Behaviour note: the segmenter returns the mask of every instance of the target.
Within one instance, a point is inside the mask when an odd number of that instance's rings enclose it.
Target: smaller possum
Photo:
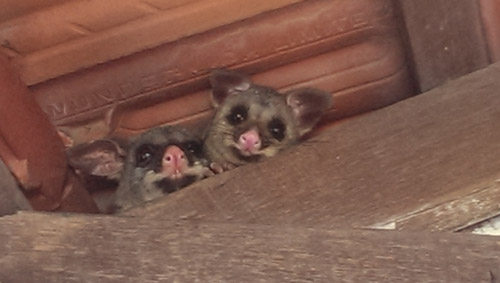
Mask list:
[[[99,140],[87,145],[87,154],[80,154],[84,151],[79,149],[80,155],[68,154],[71,164],[77,172],[85,171],[87,174],[101,176],[116,179],[118,174],[119,184],[116,192],[113,211],[121,211],[175,191],[205,177],[213,175],[212,171],[208,168],[208,162],[203,158],[201,139],[195,137],[189,132],[183,128],[171,126],[165,126],[152,129],[134,138],[128,146],[126,155],[120,153],[122,149],[116,142],[109,140]]]
[[[212,166],[217,171],[227,170],[239,166],[274,156],[282,150],[296,143],[317,124],[320,118],[332,105],[332,96],[327,92],[313,88],[300,88],[281,94],[273,88],[254,84],[249,77],[235,71],[223,70],[215,70],[210,77],[210,81],[212,88],[211,98],[215,111],[214,117],[205,137],[204,149],[209,159],[213,162]]]
[[[213,174],[208,167],[208,162],[202,157],[202,145],[201,140],[196,138],[186,130],[178,127],[167,126],[152,129],[136,138],[130,146],[125,162],[123,175],[116,193],[116,203],[120,209],[125,209],[134,205],[157,198],[167,193],[171,193],[196,181]]]

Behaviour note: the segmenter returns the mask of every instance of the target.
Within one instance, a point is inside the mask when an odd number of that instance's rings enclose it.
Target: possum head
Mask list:
[[[207,162],[202,156],[202,150],[201,139],[194,136],[183,128],[168,126],[154,128],[134,138],[127,146],[126,154],[123,146],[110,140],[98,140],[81,146],[69,153],[70,162],[78,173],[85,172],[84,176],[96,176],[109,179],[117,179],[119,184],[115,196],[114,206],[111,210],[123,210],[172,192],[212,174],[207,167]]]
[[[216,110],[205,140],[205,151],[211,160],[226,169],[274,156],[280,151],[296,143],[313,128],[320,118],[332,106],[332,99],[329,93],[313,88],[300,88],[281,94],[272,88],[255,84],[245,75],[233,71],[223,70],[216,70],[211,74],[210,82],[212,86],[212,103]]]
[[[207,161],[203,158],[201,140],[182,128],[167,126],[152,129],[139,136],[131,143],[125,162],[123,176],[118,189],[116,203],[119,209],[124,209],[142,202],[149,201],[165,194],[171,193],[194,182],[212,174],[207,167]]]

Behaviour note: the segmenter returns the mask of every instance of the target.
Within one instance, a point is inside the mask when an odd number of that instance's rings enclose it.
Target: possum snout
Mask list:
[[[173,145],[167,147],[163,156],[162,163],[162,172],[167,176],[175,178],[176,176],[181,177],[188,167],[188,161],[183,151],[177,146]]]
[[[255,129],[251,129],[241,134],[238,140],[238,144],[240,149],[244,151],[250,152],[254,152],[260,149],[262,145],[262,142],[259,134],[257,130]]]

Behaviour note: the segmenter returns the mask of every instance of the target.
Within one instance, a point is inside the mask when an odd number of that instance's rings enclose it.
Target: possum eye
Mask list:
[[[283,140],[285,133],[286,127],[282,120],[277,118],[273,118],[269,123],[268,125],[268,129],[271,134],[273,137],[274,138],[279,141]]]
[[[144,167],[148,165],[152,159],[157,149],[155,146],[148,144],[144,144],[139,147],[136,152],[135,159],[136,157],[136,167]]]
[[[198,141],[194,141],[188,141],[184,143],[184,147],[190,152],[194,154],[196,156],[200,156],[202,152],[202,146]]]
[[[247,119],[248,112],[246,107],[243,105],[238,105],[234,107],[233,107],[230,112],[226,117],[230,124],[235,125],[239,124]]]

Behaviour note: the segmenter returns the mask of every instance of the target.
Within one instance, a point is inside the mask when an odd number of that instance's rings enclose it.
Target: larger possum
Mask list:
[[[100,180],[116,180],[119,184],[116,191],[113,212],[117,212],[157,198],[165,194],[171,193],[196,181],[213,174],[208,167],[208,162],[203,158],[202,151],[201,139],[196,137],[184,128],[169,126],[164,126],[151,129],[132,140],[125,151],[122,146],[112,140],[99,140],[70,149],[68,153],[70,164],[86,180],[101,176]]]
[[[296,143],[317,124],[320,118],[332,105],[332,98],[329,93],[315,88],[300,88],[281,94],[276,90],[270,87],[255,84],[245,75],[231,70],[215,70],[210,77],[210,81],[212,88],[211,98],[215,111],[214,117],[206,135],[204,150],[208,157],[219,170],[225,170],[274,156],[282,150]]]

